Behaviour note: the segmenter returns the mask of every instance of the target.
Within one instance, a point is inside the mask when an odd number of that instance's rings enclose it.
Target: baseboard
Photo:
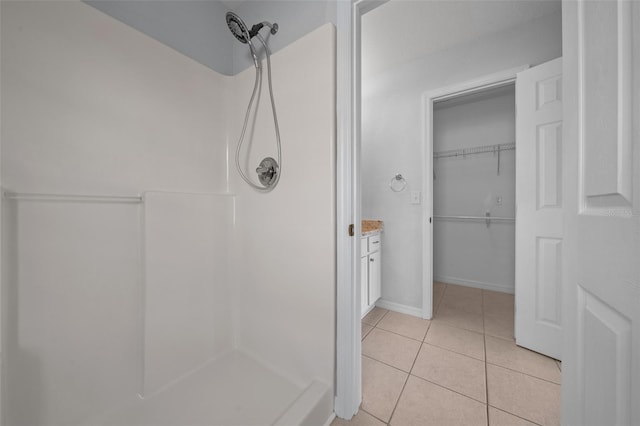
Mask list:
[[[449,284],[452,284],[481,289],[512,294],[514,294],[515,290],[514,286],[507,286],[500,284],[469,280],[452,277],[444,276],[434,276],[433,280],[436,281]]]
[[[324,426],[330,426],[334,419],[338,418],[337,417],[334,412],[333,411],[327,420],[323,425]]]
[[[418,317],[422,319],[422,312],[421,308],[418,308],[397,303],[388,301],[383,299],[379,299],[376,303],[376,306],[393,311]]]

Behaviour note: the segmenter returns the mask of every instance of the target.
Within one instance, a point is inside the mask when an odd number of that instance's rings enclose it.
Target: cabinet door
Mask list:
[[[380,251],[372,253],[368,256],[369,260],[369,266],[368,270],[369,274],[369,305],[373,305],[381,296],[381,262]]]
[[[368,256],[364,255],[366,256],[361,257],[361,315],[365,313],[369,305],[368,301],[369,299],[368,283],[369,279],[368,268]]]

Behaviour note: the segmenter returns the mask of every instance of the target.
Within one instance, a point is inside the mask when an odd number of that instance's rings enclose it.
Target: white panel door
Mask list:
[[[563,235],[562,160],[562,58],[554,60],[519,73],[516,80],[517,131],[516,170],[516,237],[515,314],[515,336],[516,344],[561,360],[562,345],[561,274],[564,248]]]
[[[567,262],[564,279],[563,312],[565,319],[565,336],[562,387],[563,425],[640,425],[640,122],[640,1],[563,1],[563,40],[565,88],[565,182]]]

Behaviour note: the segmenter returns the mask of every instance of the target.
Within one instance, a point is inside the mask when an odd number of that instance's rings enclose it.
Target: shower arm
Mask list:
[[[253,26],[249,32],[249,34],[250,38],[251,38],[255,37],[264,26],[266,26],[271,29],[270,30],[270,34],[274,35],[278,32],[279,27],[277,23],[272,23],[265,21],[262,22],[254,25]]]

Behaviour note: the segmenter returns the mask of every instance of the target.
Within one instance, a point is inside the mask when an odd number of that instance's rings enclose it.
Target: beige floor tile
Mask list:
[[[483,290],[483,305],[485,312],[494,313],[501,313],[508,312],[513,313],[514,309],[514,296],[513,294],[498,292],[493,291]]]
[[[469,312],[457,309],[441,304],[431,323],[445,323],[455,327],[461,328],[482,333],[484,332],[483,323],[483,315],[477,313]]]
[[[361,321],[372,326],[375,326],[389,311],[385,309],[375,306]]]
[[[363,340],[374,327],[368,324],[364,323],[362,323],[361,326],[361,337]]]
[[[477,297],[481,297],[483,290],[476,288],[459,285],[453,284],[447,284],[447,288],[446,293],[450,294],[454,294],[463,297],[468,297],[472,296]]]
[[[523,419],[490,406],[488,410],[489,416],[489,426],[535,426],[535,424]]]
[[[410,376],[391,420],[391,425],[404,426],[417,426],[436,425],[440,426],[455,425],[474,425],[483,426],[487,425],[486,412],[486,405],[446,389],[414,376]]]
[[[376,328],[367,335],[363,341],[362,346],[362,354],[407,372],[410,371],[421,345],[421,342],[387,331]]]
[[[349,422],[345,420],[337,418],[331,423],[331,426],[385,426],[386,424],[365,411],[361,409]]]
[[[442,323],[432,322],[425,339],[425,343],[440,347],[446,349],[484,361],[485,354],[484,345],[484,336],[478,333],[450,326]]]
[[[514,342],[490,336],[486,336],[485,341],[487,362],[514,370],[549,381],[560,384],[561,374],[555,360],[540,354],[518,346]]]
[[[559,385],[517,372],[493,365],[487,364],[487,375],[489,404],[499,409],[542,425],[560,425],[560,386]]]
[[[438,307],[445,292],[447,285],[447,284],[439,282],[434,281],[433,284],[433,311],[436,312]]]
[[[416,340],[423,341],[429,327],[430,321],[413,316],[390,311],[384,317],[377,325],[376,327],[399,334]]]
[[[447,288],[440,304],[441,307],[449,307],[455,309],[478,314],[482,314],[483,310],[482,307],[483,303],[482,290],[452,285],[449,285]]]
[[[401,393],[408,374],[382,363],[363,356],[362,361],[362,402],[361,409],[366,411],[376,417],[388,422],[391,415]]]
[[[486,402],[485,362],[476,359],[427,344],[423,344],[413,368],[411,374],[422,378],[482,402]]]
[[[484,330],[485,334],[511,340],[514,340],[514,313],[502,312],[500,313],[485,313],[484,318]]]

